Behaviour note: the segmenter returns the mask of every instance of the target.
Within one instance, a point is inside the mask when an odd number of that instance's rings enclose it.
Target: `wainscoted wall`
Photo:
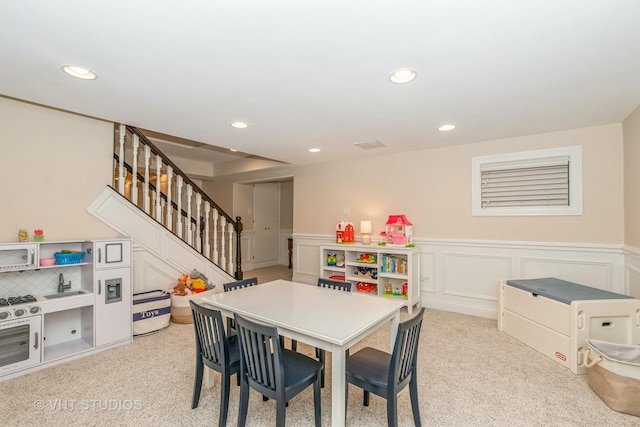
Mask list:
[[[252,229],[247,231],[242,231],[240,238],[241,251],[242,271],[248,271],[255,269],[253,262],[254,248],[254,233]]]
[[[242,265],[243,271],[248,271],[269,266],[261,264],[259,265],[254,264],[253,258],[255,243],[253,230],[246,231],[243,231],[241,235],[241,247]],[[277,265],[288,265],[288,240],[292,235],[292,229],[281,229],[278,238],[278,250]]]
[[[640,249],[629,247],[624,247],[625,265],[626,288],[628,291],[628,295],[634,296],[636,298],[640,298]]]
[[[555,277],[593,287],[629,295],[631,289],[640,289],[640,252],[627,251],[628,264],[625,269],[625,254],[622,247],[616,245],[491,241],[414,239],[414,243],[421,249],[420,269],[422,306],[490,318],[497,318],[498,280],[507,278]],[[293,280],[313,285],[318,278],[320,264],[319,245],[334,243],[333,236],[307,235],[294,236],[294,265]]]
[[[233,280],[232,276],[223,271],[180,239],[175,236],[160,224],[136,208],[113,190],[107,187],[86,210],[122,235],[133,237],[133,293],[159,289],[163,290],[171,288],[182,274],[189,273],[195,269],[206,275],[213,284],[220,284]]]
[[[292,229],[280,229],[279,240],[279,252],[278,265],[289,265],[289,260],[288,239],[292,237]]]

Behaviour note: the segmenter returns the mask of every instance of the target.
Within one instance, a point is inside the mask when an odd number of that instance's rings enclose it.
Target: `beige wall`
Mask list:
[[[280,229],[293,229],[293,180],[288,182],[284,182],[280,184]]]
[[[640,248],[640,106],[623,122],[624,148],[624,180],[625,184],[624,193],[625,217],[625,245],[633,247]]]
[[[380,156],[355,165],[347,161],[308,167],[284,167],[243,176],[245,180],[257,180],[277,176],[294,175],[293,202],[293,233],[331,235],[337,221],[342,219],[342,207],[351,207],[351,220],[372,219],[376,231],[382,228],[388,214],[404,213],[415,224],[414,236],[424,238],[473,239],[623,244],[625,236],[628,245],[639,246],[638,225],[633,219],[639,214],[638,175],[633,171],[640,147],[640,114],[636,111],[624,124],[625,142],[623,147],[623,125],[617,124],[486,142],[446,148]],[[111,180],[112,124],[0,97],[0,142],[2,149],[0,160],[0,179],[4,203],[0,241],[15,241],[18,229],[44,228],[47,240],[114,237],[114,232],[86,213],[86,208]],[[584,216],[558,217],[479,218],[471,216],[471,160],[473,156],[556,147],[580,144],[583,148]],[[232,175],[205,185],[207,191],[222,208],[236,215],[246,216],[234,211],[233,181],[239,178]],[[626,154],[627,188],[627,229],[625,235],[623,207],[623,148]]]
[[[283,179],[289,179],[298,168],[286,165],[267,170],[252,171],[219,176],[203,183],[203,189],[218,203],[221,208],[235,217],[240,215],[244,226],[244,230],[253,230],[253,185],[262,182],[268,182],[279,181]],[[293,229],[293,182],[283,182],[280,186],[281,195],[280,206],[281,212],[280,227],[284,229]]]
[[[623,244],[623,161],[622,128],[620,124],[609,125],[485,142],[452,147],[388,155],[366,160],[361,163],[339,162],[297,169],[294,179],[294,233],[315,234],[331,234],[342,217],[342,207],[350,207],[351,213],[350,220],[354,221],[359,234],[359,220],[372,219],[375,233],[383,229],[388,214],[405,214],[414,225],[414,236],[421,238],[465,239]],[[511,217],[471,217],[471,160],[473,156],[532,150],[573,145],[581,145],[583,152],[583,216]]]
[[[112,181],[113,124],[37,106],[0,97],[0,182],[3,205],[0,232],[0,242],[16,242],[18,230],[24,228],[29,230],[30,236],[34,228],[43,228],[46,240],[90,239],[117,237],[116,233],[87,213],[86,208]]]

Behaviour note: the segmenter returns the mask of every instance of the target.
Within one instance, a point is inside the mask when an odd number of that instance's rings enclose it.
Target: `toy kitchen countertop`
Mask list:
[[[0,298],[0,321],[18,318],[30,314],[45,314],[77,307],[81,307],[94,304],[94,294],[84,290],[77,289],[73,290],[68,290],[62,293],[42,295],[31,295],[13,296]]]

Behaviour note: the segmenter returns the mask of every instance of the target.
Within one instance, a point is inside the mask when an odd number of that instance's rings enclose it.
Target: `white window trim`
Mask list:
[[[555,215],[582,215],[582,150],[580,146],[566,147],[522,152],[473,157],[472,162],[472,216],[532,216]],[[482,190],[481,185],[481,167],[486,164],[516,162],[529,162],[533,163],[560,156],[569,156],[569,172],[570,186],[569,190],[570,206],[521,207],[496,207],[482,208],[481,203]]]

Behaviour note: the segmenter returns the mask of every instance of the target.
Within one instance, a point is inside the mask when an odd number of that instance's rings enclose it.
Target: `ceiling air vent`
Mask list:
[[[367,149],[371,149],[384,147],[386,146],[382,143],[378,141],[374,141],[370,142],[366,142],[358,143],[353,144],[359,147],[366,150]]]

